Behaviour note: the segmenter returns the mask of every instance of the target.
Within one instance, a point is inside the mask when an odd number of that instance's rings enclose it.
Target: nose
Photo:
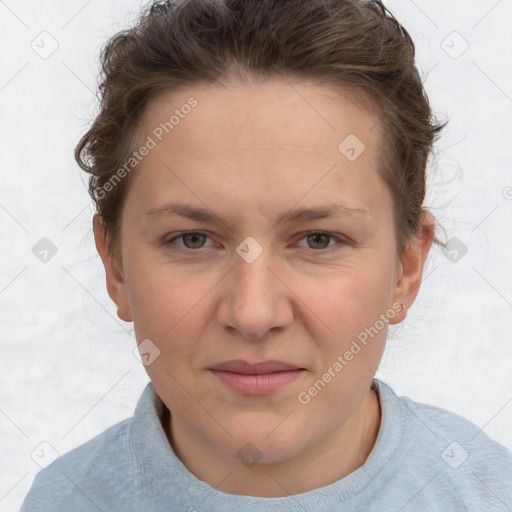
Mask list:
[[[235,331],[245,338],[253,340],[261,339],[273,331],[280,331],[293,322],[293,294],[285,284],[287,280],[272,254],[270,249],[265,248],[256,260],[249,263],[236,254],[234,258],[234,267],[223,283],[221,301],[218,311],[218,321],[224,328]]]

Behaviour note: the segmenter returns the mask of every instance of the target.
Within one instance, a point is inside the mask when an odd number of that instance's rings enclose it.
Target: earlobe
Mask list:
[[[113,258],[108,246],[108,243],[102,220],[100,215],[96,214],[93,219],[93,225],[95,244],[104,266],[106,275],[106,285],[109,296],[117,306],[117,314],[119,318],[127,322],[133,321],[128,301],[126,285],[122,269],[118,263]]]
[[[394,321],[389,322],[393,324],[398,323],[404,320],[408,310],[415,300],[421,284],[425,262],[433,241],[434,235],[434,220],[431,214],[425,210],[422,220],[422,227],[418,236],[408,242],[401,262],[402,274],[400,278],[396,282],[393,296],[395,301],[403,304],[407,307],[395,317]]]

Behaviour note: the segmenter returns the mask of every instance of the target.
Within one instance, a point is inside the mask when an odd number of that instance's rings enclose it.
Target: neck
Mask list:
[[[272,463],[259,463],[250,467],[245,466],[238,460],[216,449],[202,437],[190,432],[186,427],[169,415],[162,419],[168,439],[176,455],[192,474],[212,487],[226,493],[259,497],[281,497],[305,492],[328,485],[343,478],[363,465],[374,446],[378,435],[381,419],[381,411],[377,393],[370,389],[342,426],[329,434],[309,449],[292,458]]]

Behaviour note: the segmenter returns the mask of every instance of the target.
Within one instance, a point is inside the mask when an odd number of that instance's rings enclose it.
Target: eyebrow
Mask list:
[[[315,207],[311,208],[303,207],[292,210],[281,211],[274,220],[274,225],[285,223],[302,222],[337,216],[362,217],[362,218],[371,217],[370,212],[364,208],[351,208],[337,203],[333,203],[325,207]],[[176,215],[200,222],[220,223],[228,226],[227,220],[208,209],[181,203],[170,203],[162,206],[148,209],[144,214],[144,218],[155,216],[172,216]]]

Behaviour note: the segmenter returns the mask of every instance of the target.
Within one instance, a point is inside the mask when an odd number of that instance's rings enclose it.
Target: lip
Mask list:
[[[306,370],[300,367],[280,361],[272,360],[252,364],[242,360],[232,360],[221,363],[209,368],[210,373],[226,386],[233,390],[246,395],[266,395],[277,391],[300,377]]]
[[[249,363],[243,360],[237,359],[239,360],[233,360],[222,362],[211,367],[210,370],[216,370],[250,375],[259,374],[268,374],[277,372],[298,370],[304,368],[291,364],[276,360],[270,360],[254,363]]]

